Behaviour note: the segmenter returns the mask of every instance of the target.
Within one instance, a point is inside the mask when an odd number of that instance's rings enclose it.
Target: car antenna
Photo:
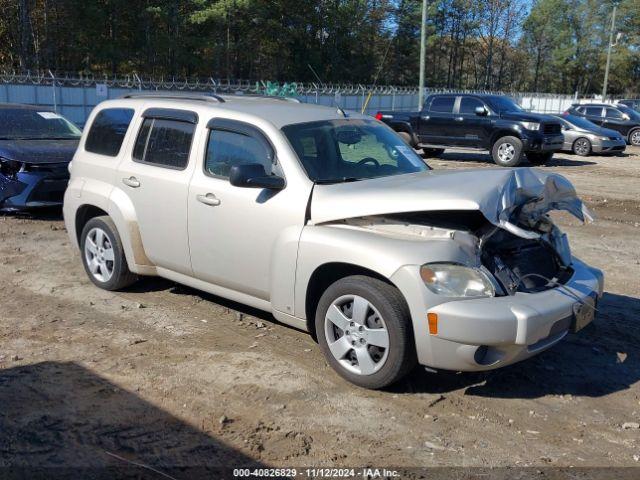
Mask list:
[[[308,63],[307,65],[322,87],[324,87],[324,83],[319,76],[313,67]],[[339,114],[346,118],[348,117],[347,113],[339,106],[336,106],[337,110]]]

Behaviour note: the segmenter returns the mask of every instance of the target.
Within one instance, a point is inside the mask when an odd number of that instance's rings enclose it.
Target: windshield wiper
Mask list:
[[[342,178],[332,179],[317,180],[313,183],[321,185],[328,184],[345,183],[357,181],[361,180],[364,178],[352,177],[340,177]]]

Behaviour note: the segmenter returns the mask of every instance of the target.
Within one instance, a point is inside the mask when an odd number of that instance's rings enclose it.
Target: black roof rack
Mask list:
[[[286,97],[273,95],[259,94],[230,94],[224,96],[229,99],[234,98],[247,98],[264,99],[268,99],[284,101],[295,103],[303,103],[299,99],[292,97]]]
[[[225,103],[225,99],[219,95],[213,94],[201,94],[179,93],[175,92],[169,93],[161,93],[145,92],[143,93],[133,93],[127,94],[121,97],[126,99],[143,98],[166,99],[192,100],[196,101],[220,103]]]

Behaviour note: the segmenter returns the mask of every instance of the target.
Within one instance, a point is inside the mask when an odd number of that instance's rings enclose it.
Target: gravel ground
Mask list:
[[[365,391],[344,382],[326,365],[316,344],[306,334],[279,324],[266,314],[160,279],[146,278],[127,291],[114,293],[96,289],[85,276],[78,254],[71,248],[59,215],[0,217],[0,465],[89,466],[118,465],[126,459],[162,468],[181,465],[362,466],[640,466],[640,185],[640,149],[629,149],[625,156],[585,158],[562,154],[544,169],[564,174],[572,181],[599,219],[586,227],[561,214],[556,218],[569,234],[574,253],[606,272],[606,291],[596,322],[537,358],[487,374],[426,373],[418,368],[406,381],[385,392]],[[436,168],[491,168],[487,155],[451,151],[429,162]]]

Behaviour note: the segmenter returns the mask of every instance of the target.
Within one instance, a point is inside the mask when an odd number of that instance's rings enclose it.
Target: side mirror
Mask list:
[[[267,174],[263,165],[259,164],[245,164],[241,165],[231,166],[229,180],[231,185],[238,187],[251,188],[262,188],[280,190],[285,187],[285,180],[281,177]]]
[[[487,109],[485,107],[481,106],[482,107],[476,107],[475,110],[475,114],[479,116],[486,116],[488,113]]]

